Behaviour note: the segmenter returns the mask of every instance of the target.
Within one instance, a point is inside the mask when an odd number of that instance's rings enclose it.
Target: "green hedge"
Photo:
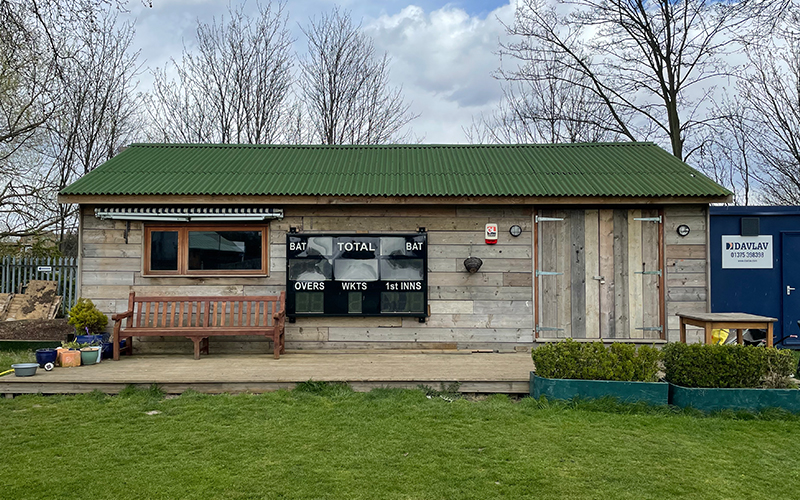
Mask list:
[[[684,387],[713,388],[744,388],[767,387],[776,388],[792,386],[789,376],[795,372],[794,359],[788,351],[771,348],[737,345],[716,345],[672,343],[664,347],[664,367],[667,381]]]
[[[642,346],[637,349],[634,344],[614,343],[608,348],[601,342],[581,343],[568,339],[562,342],[552,343],[533,349],[532,354],[536,374],[541,377],[549,378],[628,381],[639,381],[648,382],[657,381],[658,364],[662,353],[654,347]]]

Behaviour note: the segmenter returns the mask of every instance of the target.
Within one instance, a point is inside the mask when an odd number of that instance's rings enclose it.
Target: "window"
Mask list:
[[[165,225],[149,226],[145,226],[145,256],[144,275],[266,275],[268,270],[267,247],[268,225]]]

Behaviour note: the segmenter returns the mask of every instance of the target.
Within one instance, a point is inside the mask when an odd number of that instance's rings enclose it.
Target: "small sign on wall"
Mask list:
[[[773,269],[773,246],[772,235],[753,236],[749,237],[734,235],[722,235],[722,269]]]

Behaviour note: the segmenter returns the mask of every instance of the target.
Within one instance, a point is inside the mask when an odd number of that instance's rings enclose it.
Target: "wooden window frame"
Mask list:
[[[149,277],[168,276],[191,277],[234,276],[269,276],[269,224],[237,224],[233,223],[221,224],[201,224],[183,223],[171,224],[161,223],[149,224],[144,225],[143,275]],[[189,248],[188,244],[190,231],[249,231],[261,231],[262,256],[261,269],[245,270],[240,269],[234,270],[188,270],[188,263]],[[156,270],[150,270],[150,258],[151,234],[155,231],[170,231],[178,233],[178,269],[174,271]]]

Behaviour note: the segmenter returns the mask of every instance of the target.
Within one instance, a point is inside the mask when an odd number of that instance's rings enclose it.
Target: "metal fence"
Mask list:
[[[61,312],[65,314],[70,310],[77,300],[77,264],[75,258],[32,258],[4,257],[0,266],[0,293],[21,293],[23,287],[27,285],[30,280],[42,280],[53,281],[57,283],[57,294],[62,296]]]

